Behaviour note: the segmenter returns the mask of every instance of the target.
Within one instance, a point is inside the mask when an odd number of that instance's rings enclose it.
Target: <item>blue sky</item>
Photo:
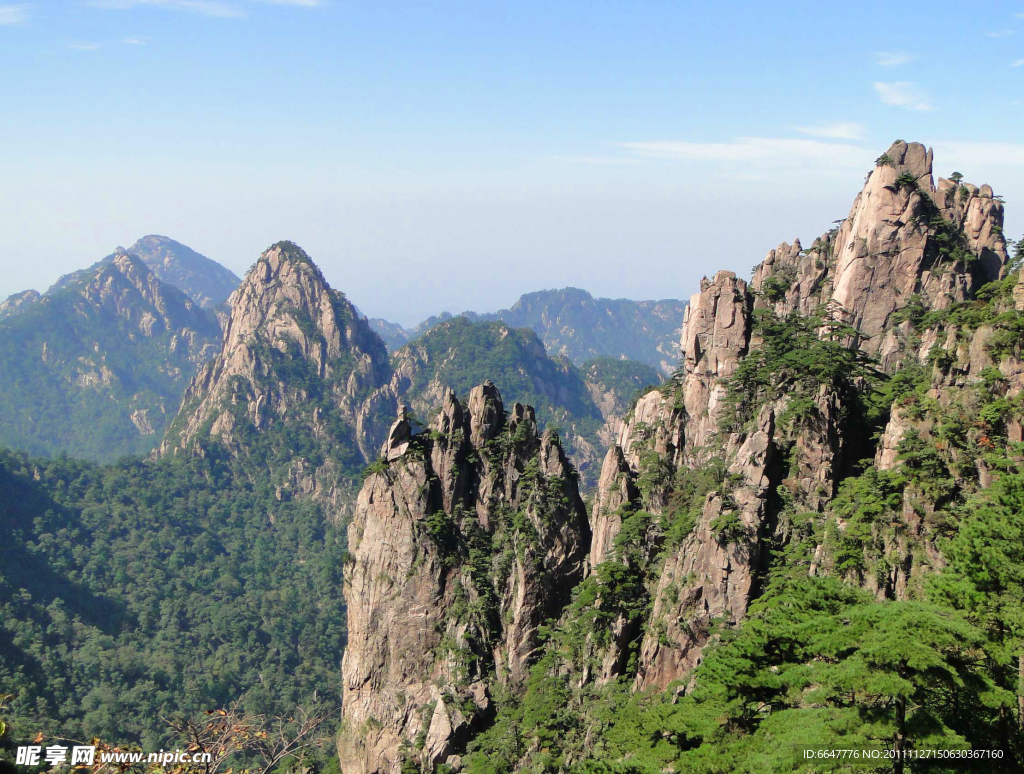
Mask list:
[[[0,296],[49,283],[150,232],[170,235],[242,273],[272,241],[298,241],[365,312],[410,324],[441,309],[493,309],[512,303],[521,292],[570,284],[610,297],[689,297],[702,275],[724,267],[746,275],[771,247],[799,236],[808,242],[846,214],[873,160],[897,137],[934,146],[938,175],[960,170],[972,183],[988,182],[1007,199],[1007,234],[1024,231],[1024,2],[903,4],[735,3],[359,2],[344,0],[0,0],[0,228],[5,240]]]

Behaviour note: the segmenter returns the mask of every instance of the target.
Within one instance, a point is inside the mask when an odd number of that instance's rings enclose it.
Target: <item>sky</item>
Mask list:
[[[536,289],[573,285],[610,298],[689,298],[702,277],[725,267],[745,277],[770,248],[798,237],[808,243],[846,215],[874,160],[896,139],[923,142],[935,149],[935,173],[990,184],[1007,202],[1006,235],[1024,235],[1024,2],[995,2],[969,7],[960,2],[892,3],[564,2],[363,2],[351,0],[0,0],[0,296],[49,284],[150,232],[170,236],[242,274],[268,245],[285,238],[299,243],[364,313],[411,325],[439,311],[493,311]]]

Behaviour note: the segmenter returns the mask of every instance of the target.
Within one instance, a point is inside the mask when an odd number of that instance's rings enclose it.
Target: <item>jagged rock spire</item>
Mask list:
[[[486,723],[498,682],[520,690],[539,649],[538,627],[557,617],[569,600],[569,592],[583,577],[589,529],[573,471],[554,432],[538,435],[533,408],[516,403],[506,412],[496,385],[488,381],[474,388],[463,405],[451,390],[444,391],[440,410],[425,433],[408,437],[404,417],[395,422],[385,455],[389,465],[365,479],[348,533],[353,562],[346,566],[344,591],[348,608],[348,641],[342,667],[344,683],[343,728],[338,738],[342,770],[356,774],[394,774],[407,759],[426,767],[455,763],[469,735]]]

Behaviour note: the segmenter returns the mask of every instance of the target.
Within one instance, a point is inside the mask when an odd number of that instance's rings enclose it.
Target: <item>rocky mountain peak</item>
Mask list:
[[[265,251],[230,298],[231,311],[224,338],[225,351],[234,351],[248,346],[247,342],[254,337],[264,339],[272,348],[283,349],[298,343],[303,357],[314,361],[319,375],[324,376],[329,362],[339,357],[347,343],[346,322],[356,320],[357,316],[343,296],[330,288],[320,271],[301,248],[290,242],[280,242]]]
[[[771,498],[780,486],[799,507],[816,513],[827,508],[843,472],[863,449],[852,382],[834,378],[806,386],[799,400],[805,420],[793,425],[793,390],[770,392],[745,411],[745,421],[739,424],[733,375],[766,347],[805,326],[803,347],[811,348],[836,337],[828,326],[844,322],[859,331],[841,345],[878,358],[883,369],[893,371],[904,358],[926,358],[928,344],[911,330],[910,315],[899,310],[940,310],[969,299],[980,286],[999,277],[1008,258],[1001,233],[1002,207],[989,188],[933,178],[933,153],[920,144],[896,142],[880,157],[846,218],[806,248],[798,241],[778,245],[755,270],[750,287],[729,271],[704,279],[685,312],[681,340],[682,365],[671,382],[641,398],[627,417],[617,442],[606,455],[592,516],[591,567],[619,559],[614,546],[625,519],[640,508],[660,519],[673,509],[670,470],[683,478],[720,469],[721,484],[689,506],[694,528],[668,555],[653,593],[652,620],[661,620],[662,635],[643,637],[636,676],[636,687],[665,686],[699,664],[709,619],[739,620],[756,589],[758,568],[775,518]],[[622,653],[605,657],[599,679],[611,679],[621,672]],[[712,526],[732,519],[737,528],[724,542]],[[885,440],[891,464],[900,432],[898,421]],[[623,643],[633,631],[624,619],[617,628]],[[794,314],[792,322],[770,322]],[[849,356],[851,373],[858,356]],[[762,372],[757,380],[775,378]]]
[[[358,466],[375,458],[381,438],[359,428],[378,426],[367,420],[365,405],[370,395],[391,377],[385,346],[342,293],[331,288],[309,256],[293,242],[279,242],[263,252],[230,299],[230,313],[224,332],[220,354],[205,366],[189,386],[180,411],[162,448],[165,452],[190,448],[211,439],[225,444],[236,457],[254,455],[254,446],[261,446],[260,454],[280,454],[283,439],[273,440],[289,426],[304,428],[328,461],[312,466],[306,456],[298,454],[280,483],[282,497],[290,491],[338,500],[340,481],[350,482]]]
[[[137,241],[126,251],[140,257],[162,280],[179,288],[203,308],[210,309],[224,302],[239,284],[239,278],[228,269],[185,245],[165,236],[148,234]]]
[[[78,304],[86,304],[91,308],[103,310],[128,320],[148,337],[179,328],[202,331],[204,336],[217,334],[212,319],[206,316],[198,306],[180,290],[159,280],[155,273],[137,256],[122,250],[112,255],[109,261],[103,263],[90,275],[81,276],[78,286],[72,285],[79,297]]]
[[[28,437],[13,436],[20,446],[42,452],[69,450],[99,459],[152,450],[177,407],[187,382],[213,353],[220,335],[218,323],[179,289],[164,282],[138,257],[120,249],[106,260],[66,278],[61,287],[45,294],[23,294],[16,311],[7,315],[0,336],[3,340],[4,372],[20,372],[16,382],[2,391],[9,394],[3,412],[11,417],[34,416],[33,431]],[[0,437],[10,438],[15,429],[1,422]],[[37,406],[48,407],[44,415]]]
[[[114,252],[87,268],[60,277],[48,290],[46,295],[50,295],[88,280],[105,266],[109,265],[120,256],[129,255],[137,256],[164,284],[178,289],[202,309],[212,309],[225,301],[239,283],[239,278],[226,268],[186,246],[167,237],[156,235],[150,235],[140,239],[129,248],[117,247]]]
[[[1008,259],[1006,242],[1002,234],[1003,206],[987,185],[978,186],[940,177],[937,187],[933,178],[933,153],[922,144],[897,141],[878,158],[847,217],[805,249],[797,240],[772,250],[755,270],[751,288],[759,294],[759,303],[782,315],[795,311],[807,316],[823,306],[859,331],[857,346],[868,354],[878,355],[887,368],[899,358],[898,312],[910,305],[920,305],[927,309],[942,309],[967,299],[982,285],[1000,277]]]

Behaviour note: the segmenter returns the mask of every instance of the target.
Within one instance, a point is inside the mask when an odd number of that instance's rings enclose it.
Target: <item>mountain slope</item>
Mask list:
[[[523,295],[512,307],[492,313],[465,312],[462,316],[482,322],[500,321],[514,328],[529,328],[535,331],[551,355],[565,355],[578,367],[588,360],[600,357],[635,360],[651,365],[668,376],[677,366],[677,346],[679,326],[685,304],[676,300],[647,301],[595,298],[586,291],[575,288],[565,288],[558,290],[546,290]],[[439,324],[451,319],[451,314],[445,313],[431,318],[410,331],[381,319],[370,320],[373,326],[393,350]]]
[[[221,448],[251,477],[267,476],[282,497],[288,493],[309,494],[339,504],[361,466],[375,458],[381,439],[366,403],[375,390],[387,383],[390,372],[385,346],[341,292],[332,289],[307,254],[291,242],[279,242],[263,253],[235,292],[220,351],[192,380],[161,448],[162,454],[205,452]],[[387,407],[385,423],[394,416],[394,405]]]
[[[112,262],[116,255],[126,253],[138,256],[163,282],[178,288],[204,309],[211,309],[224,302],[241,281],[233,272],[186,246],[167,237],[156,235],[150,235],[142,238],[126,250],[120,247],[113,253],[87,269],[72,273],[60,278],[47,292],[51,293],[77,283],[84,275],[94,273],[101,265]]]
[[[67,453],[94,459],[112,459],[124,454],[147,452],[157,445],[189,379],[213,350],[220,331],[215,320],[180,291],[161,282],[138,258],[121,252],[91,272],[83,272],[61,290],[47,294],[31,306],[0,321],[0,442],[37,454]]]

